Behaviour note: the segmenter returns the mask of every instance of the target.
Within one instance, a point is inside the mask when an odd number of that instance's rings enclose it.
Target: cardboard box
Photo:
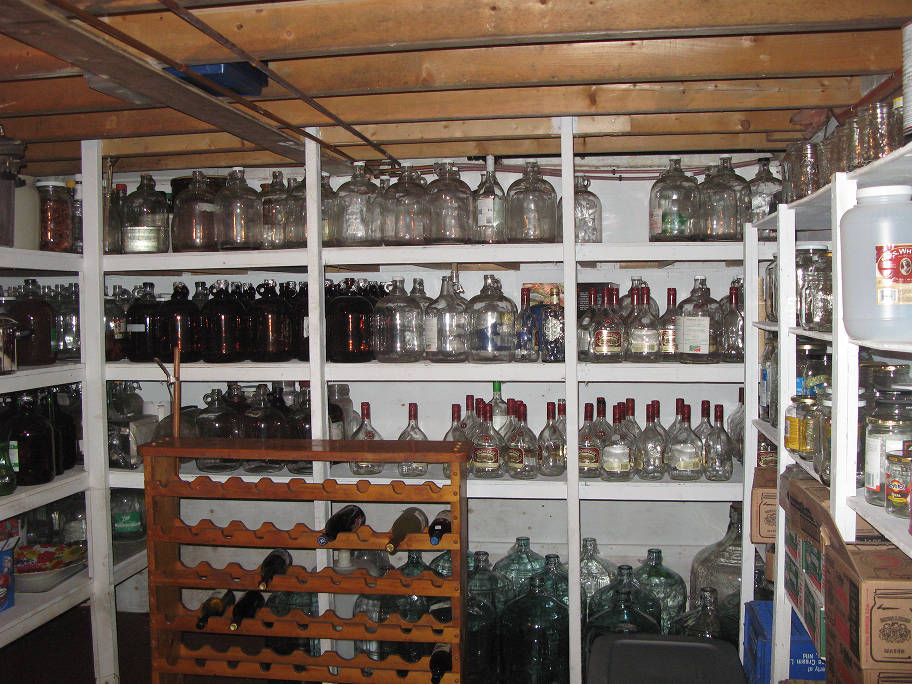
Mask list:
[[[776,538],[777,492],[778,471],[775,467],[755,468],[751,497],[751,507],[750,511],[751,525],[751,542],[756,543],[774,543]]]
[[[786,594],[796,609],[800,612],[803,602],[804,580],[800,566],[797,562],[788,555],[786,555],[784,565],[784,586]]]
[[[891,544],[875,545],[846,544],[835,538],[828,546],[825,558],[826,643],[829,653],[828,664],[844,660],[840,682],[905,681],[912,682],[912,561],[901,551]],[[867,671],[901,673],[909,679],[872,678]],[[834,677],[840,672],[834,669]]]
[[[828,645],[829,654],[827,660],[826,683],[831,684],[912,684],[912,672],[878,668],[868,669],[861,669],[857,661],[843,643],[831,641]]]
[[[788,514],[785,515],[785,523],[786,527],[785,532],[785,543],[787,555],[791,557],[795,562],[800,564],[801,560],[801,549],[802,543],[797,533],[791,527]]]
[[[825,647],[826,643],[825,636],[826,632],[824,602],[823,596],[807,575],[804,576],[805,583],[802,607],[802,615],[804,624],[813,642],[818,654],[822,658],[826,657]]]
[[[802,541],[802,570],[807,578],[819,592],[823,592],[824,578],[823,566],[824,562],[823,553],[813,543],[806,541]]]

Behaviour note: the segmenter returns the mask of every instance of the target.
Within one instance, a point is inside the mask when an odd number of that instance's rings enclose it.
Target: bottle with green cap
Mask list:
[[[500,431],[508,419],[508,415],[507,404],[502,397],[501,390],[502,385],[500,381],[493,381],[493,395],[490,401],[492,408],[492,419],[494,430]]]

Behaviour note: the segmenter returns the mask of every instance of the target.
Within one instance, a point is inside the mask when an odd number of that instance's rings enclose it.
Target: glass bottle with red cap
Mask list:
[[[506,471],[509,476],[516,479],[534,479],[538,474],[538,440],[536,436],[527,425],[527,408],[524,402],[517,402],[516,411],[517,424],[506,437]]]
[[[359,427],[352,436],[353,440],[365,441],[382,440],[383,438],[370,422],[371,411],[369,402],[362,402],[360,412],[362,421]],[[355,475],[372,475],[379,474],[383,468],[382,462],[350,462],[350,466],[351,472]]]
[[[566,469],[566,438],[558,426],[556,418],[556,407],[554,402],[547,402],[546,409],[547,421],[538,438],[539,461],[538,465],[539,473],[546,476],[557,476],[563,474]]]
[[[502,477],[505,445],[502,437],[494,428],[492,423],[493,405],[489,403],[484,406],[484,419],[473,435],[473,447],[471,467],[474,477],[489,479]]]
[[[684,405],[681,419],[681,424],[670,441],[665,457],[671,479],[676,480],[690,481],[699,479],[703,475],[702,452],[702,443],[690,427],[690,406]]]
[[[733,461],[736,456],[737,448],[725,429],[723,422],[723,408],[721,404],[716,404],[714,408],[714,424],[711,431],[703,441],[703,449],[702,454],[705,478],[712,481],[727,481],[731,479],[733,471]]]
[[[578,458],[579,476],[583,478],[600,478],[600,459],[602,443],[598,436],[597,429],[594,423],[594,408],[592,403],[586,403],[584,409],[584,420],[578,435]]]
[[[408,408],[408,423],[406,427],[400,434],[398,438],[401,441],[427,441],[427,436],[418,425],[418,408],[417,403],[409,403]],[[401,477],[421,477],[426,475],[428,470],[428,464],[416,462],[400,462],[398,465],[398,472]]]

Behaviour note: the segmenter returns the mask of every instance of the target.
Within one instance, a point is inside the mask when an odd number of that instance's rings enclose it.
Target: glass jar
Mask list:
[[[778,293],[779,289],[778,274],[778,254],[774,254],[772,261],[768,263],[765,270],[764,283],[764,301],[766,314],[765,319],[772,322],[778,321]]]
[[[794,202],[816,191],[820,186],[818,163],[819,146],[815,143],[807,142],[797,142],[787,146],[782,166],[784,202]]]
[[[830,273],[820,271],[807,274],[804,285],[802,296],[801,305],[804,321],[804,327],[808,329],[828,332],[832,330],[832,278]]]
[[[694,277],[694,286],[689,297],[678,303],[676,325],[676,338],[679,361],[686,363],[716,363],[718,359],[722,317],[719,305],[710,295],[705,276],[700,275]]]
[[[327,172],[321,172],[321,231],[322,241],[324,246],[333,246],[338,244],[338,237],[335,232],[335,223],[336,219],[335,208],[336,193],[332,188],[330,184],[330,174]]]
[[[174,282],[171,299],[161,304],[159,308],[157,330],[158,357],[168,364],[173,358],[174,347],[181,349],[181,362],[190,363],[201,360],[203,348],[203,322],[201,313],[193,302],[189,300],[189,290],[183,282]]]
[[[292,313],[289,304],[277,294],[274,280],[268,279],[256,288],[260,298],[252,303],[250,320],[252,327],[251,335],[252,345],[250,352],[251,360],[259,362],[280,362],[289,360],[291,356],[292,328]]]
[[[891,366],[879,371],[875,371],[875,384],[877,388],[874,410],[867,418],[867,427],[865,439],[865,500],[873,505],[884,506],[886,494],[886,454],[895,451],[907,452],[912,445],[912,388],[907,379],[900,376],[908,374],[908,367]]]
[[[831,385],[832,369],[828,347],[819,343],[798,343],[796,347],[796,394],[814,396],[822,387]]]
[[[174,198],[174,207],[171,225],[173,251],[215,251],[218,247],[215,218],[216,214],[215,195],[210,188],[206,175],[201,171],[193,171],[191,184]]]
[[[73,251],[74,245],[72,210],[72,200],[64,182],[58,181],[43,180],[36,182],[35,186],[39,195],[39,246],[42,251],[69,252]]]
[[[735,593],[740,597],[741,583],[742,543],[742,503],[734,503],[730,505],[728,529],[721,540],[698,551],[694,558],[691,570],[689,590],[689,603],[694,608],[698,604],[701,587],[713,587],[724,602],[726,598]]]
[[[893,451],[886,454],[885,483],[886,487],[885,506],[887,512],[901,518],[910,518],[910,477],[912,477],[912,454],[900,451]]]
[[[157,253],[168,252],[170,238],[168,214],[168,202],[165,193],[155,189],[156,185],[151,175],[142,174],[138,188],[126,197],[123,205],[124,221],[122,244],[124,253]]]
[[[145,536],[146,530],[144,499],[142,491],[130,489],[110,489],[110,496],[112,535],[112,541],[117,542],[133,541],[141,539]]]
[[[375,347],[376,360],[383,362],[413,362],[421,360],[424,355],[423,325],[424,319],[420,304],[404,290],[404,278],[393,278],[390,292],[376,303],[372,320],[372,334]]]
[[[216,230],[218,238],[219,250],[244,250],[259,249],[263,247],[263,208],[262,203],[256,192],[246,183],[244,169],[237,166],[230,171],[225,185],[216,195]]]
[[[209,393],[205,394],[203,400],[207,407],[196,416],[196,427],[201,438],[210,438],[229,439],[242,437],[241,422],[241,416],[227,404],[220,389],[214,389]],[[234,459],[198,458],[195,463],[201,472],[229,472],[235,470],[241,465],[240,461]]]
[[[697,227],[700,210],[700,203],[698,185],[696,179],[685,174],[681,167],[681,158],[671,157],[667,168],[659,177],[650,190],[649,207],[649,241],[688,240],[694,239],[698,231]]]
[[[229,282],[225,280],[218,280],[209,288],[213,298],[207,301],[202,310],[203,330],[203,359],[208,363],[235,362],[247,359],[249,350],[247,326],[248,318],[244,307],[229,291]]]
[[[370,341],[371,321],[373,314],[373,307],[368,299],[356,291],[354,279],[346,279],[343,284],[343,294],[332,298],[326,305],[326,355],[328,361],[348,363],[372,361],[374,357]]]
[[[817,437],[816,449],[813,461],[815,472],[820,476],[821,482],[828,486],[830,485],[831,465],[832,407],[832,395],[828,387],[819,393],[817,406],[814,412],[815,430]]]
[[[57,336],[56,315],[52,306],[42,295],[40,287],[36,279],[25,279],[21,296],[9,304],[8,313],[18,324],[21,329],[31,329],[32,335],[16,339],[16,353],[18,366],[41,365],[49,365],[56,361],[59,349]]]
[[[404,165],[398,181],[387,189],[384,194],[384,216],[381,221],[381,232],[384,245],[419,245],[425,243],[430,233],[430,204],[427,192],[420,182],[421,175],[409,165]]]
[[[242,416],[242,428],[245,438],[265,440],[283,439],[288,437],[288,427],[285,418],[281,412],[272,405],[269,399],[269,387],[264,384],[259,384],[256,389],[249,407]],[[244,472],[260,474],[277,472],[284,467],[284,463],[280,461],[264,460],[257,459],[243,462],[243,468]]]
[[[858,166],[864,166],[887,155],[890,145],[890,129],[891,103],[887,101],[870,103],[859,108],[856,113],[859,129]]]
[[[814,410],[816,406],[816,399],[810,396],[796,395],[791,398],[791,404],[786,408],[785,441],[785,448],[793,455],[805,460],[812,460],[816,452],[817,444],[816,424],[814,422]]]
[[[526,162],[525,170],[522,177],[510,185],[506,193],[507,215],[507,232],[510,240],[517,242],[554,242],[557,236],[556,223],[556,209],[557,199],[556,192],[551,184],[543,178],[539,165],[535,162]]]
[[[116,254],[122,252],[122,238],[123,224],[122,201],[126,193],[119,190],[105,190],[103,196],[103,249],[105,254]]]
[[[602,243],[602,205],[596,194],[588,189],[592,181],[584,174],[576,173],[574,177],[574,214],[575,238],[577,243]],[[558,201],[558,223],[562,222],[563,198]]]
[[[430,208],[430,243],[460,243],[467,242],[474,231],[475,215],[474,198],[470,187],[460,179],[458,170],[452,160],[435,163],[434,170],[438,177],[427,186],[427,195]]]
[[[465,306],[455,293],[452,277],[448,275],[441,278],[441,288],[439,296],[426,306],[423,325],[424,348],[427,359],[432,362],[462,362],[468,360],[467,320]]]
[[[294,222],[296,214],[295,198],[291,195],[286,187],[281,171],[272,171],[272,181],[268,184],[263,184],[259,195],[263,211],[263,249],[277,249],[285,247],[287,227]]]
[[[494,275],[485,275],[481,292],[470,300],[466,307],[468,326],[470,360],[474,362],[512,362],[514,353],[516,316],[517,311],[514,303],[503,294],[500,281]]]
[[[372,224],[371,219],[372,205],[379,192],[378,186],[372,182],[366,174],[364,162],[353,162],[354,171],[351,179],[340,186],[333,201],[335,218],[332,230],[333,239],[332,244],[343,246],[365,246],[381,244],[381,235],[376,229],[380,226]]]
[[[732,160],[730,156],[721,156],[720,161],[720,167],[719,174],[723,181],[733,188],[736,194],[736,234],[733,239],[741,240],[744,224],[751,220],[752,207],[751,190],[748,181],[735,172],[732,166]]]
[[[758,167],[757,174],[749,182],[751,201],[751,211],[750,220],[755,224],[775,210],[773,205],[776,201],[776,196],[782,191],[782,183],[770,170],[770,157],[757,159]],[[776,240],[776,230],[774,226],[759,230],[758,235],[758,240]]]
[[[705,179],[699,186],[700,206],[700,219],[699,238],[707,240],[740,240],[741,232],[738,222],[740,215],[739,195],[735,188],[726,179],[721,173],[719,165],[711,165],[707,167]]]
[[[503,243],[508,242],[506,220],[506,200],[504,191],[497,179],[493,170],[487,170],[482,177],[479,185],[473,192],[476,214],[476,219],[471,241],[479,243]]]

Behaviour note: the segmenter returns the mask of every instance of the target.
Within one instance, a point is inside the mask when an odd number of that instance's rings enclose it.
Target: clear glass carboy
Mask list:
[[[376,360],[383,362],[414,362],[422,359],[424,355],[424,342],[423,333],[424,317],[420,304],[404,290],[404,278],[394,278],[389,293],[378,302],[374,310],[372,330],[375,346]]]
[[[589,189],[591,181],[585,174],[576,173],[574,177],[574,212],[575,238],[577,243],[602,243],[602,205],[596,194]],[[563,206],[563,197],[558,203],[558,221],[561,221]]]
[[[246,250],[263,248],[263,212],[262,203],[257,194],[246,182],[243,168],[233,168],[229,173],[226,185],[216,195],[216,230],[220,250]]]
[[[430,241],[436,243],[460,243],[467,242],[472,234],[475,221],[474,199],[471,188],[460,179],[458,170],[452,160],[445,160],[434,165],[434,170],[438,177],[427,186],[427,194],[430,207]]]
[[[378,186],[372,182],[366,174],[364,162],[357,161],[353,163],[354,169],[351,179],[340,186],[336,192],[333,204],[334,209],[333,244],[344,246],[359,246],[380,245],[382,236],[377,231],[379,224],[374,225],[371,221],[372,205],[379,191]]]
[[[518,242],[553,242],[556,238],[556,209],[557,199],[556,192],[551,184],[542,177],[541,170],[536,162],[526,162],[525,170],[522,177],[510,185],[506,194],[507,210],[507,231],[510,240]]]
[[[697,236],[700,211],[700,196],[696,179],[685,174],[681,167],[681,158],[671,157],[667,168],[653,185],[650,192],[649,207],[649,241],[692,240]]]
[[[210,189],[206,175],[201,171],[193,171],[191,184],[174,198],[173,215],[171,225],[173,251],[215,251],[218,246],[215,224],[216,209],[214,193]]]
[[[466,308],[468,327],[470,360],[474,362],[511,362],[513,358],[515,340],[516,310],[515,304],[503,294],[499,280],[494,275],[485,275],[481,292],[469,301]]]
[[[122,244],[124,253],[139,253],[168,252],[170,239],[167,198],[164,192],[155,190],[156,184],[151,175],[142,174],[138,188],[126,197],[123,204],[124,222],[122,234]]]
[[[782,183],[770,170],[770,158],[765,157],[757,159],[758,167],[757,173],[749,182],[751,198],[751,211],[750,220],[755,224],[757,223],[771,212],[775,196],[782,191]],[[759,240],[774,240],[776,236],[776,227],[772,226],[759,231],[758,236]]]
[[[390,186],[385,192],[386,203],[384,208],[388,216],[382,221],[382,242],[387,245],[408,245],[425,244],[430,234],[430,205],[427,191],[420,182],[421,175],[409,165],[403,165],[398,181]]]
[[[441,287],[439,296],[427,305],[424,311],[423,334],[424,349],[427,359],[432,362],[462,362],[468,360],[467,317],[464,304],[456,295],[451,275],[441,277]]]
[[[270,249],[284,248],[288,226],[295,220],[295,200],[286,187],[281,171],[272,171],[272,182],[262,185],[260,196],[263,208],[263,248]]]
[[[699,275],[694,277],[694,286],[689,297],[678,304],[676,326],[676,337],[679,360],[686,363],[712,363],[718,360],[719,337],[721,330],[721,310],[718,304],[710,295],[705,276]]]

